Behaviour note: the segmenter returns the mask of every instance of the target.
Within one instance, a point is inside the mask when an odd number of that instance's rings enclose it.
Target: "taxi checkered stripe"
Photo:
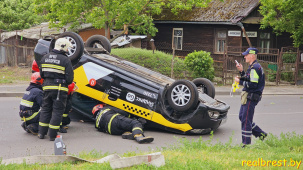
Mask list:
[[[139,115],[144,115],[146,117],[150,115],[150,113],[146,113],[145,111],[140,110],[136,108],[130,107],[129,105],[123,104],[125,110],[126,108],[128,111],[132,111],[134,113],[141,114]]]

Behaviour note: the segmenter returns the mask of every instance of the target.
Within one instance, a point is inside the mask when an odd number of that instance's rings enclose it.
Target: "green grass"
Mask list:
[[[170,54],[164,53],[160,51],[155,51],[153,54],[152,50],[149,50],[137,48],[115,48],[117,49],[112,49],[111,54],[132,62],[147,68],[153,70],[162,74],[170,77],[171,75],[171,67],[172,55]],[[174,78],[179,79],[185,79],[189,76],[192,74],[188,72],[186,67],[184,63],[184,60],[177,57],[175,57],[174,60]]]
[[[0,70],[0,84],[10,84],[22,82],[30,82],[31,70],[30,68],[11,67],[10,67],[1,67]]]
[[[231,137],[228,143],[222,143],[218,141],[211,140],[202,140],[202,137],[195,140],[189,140],[185,138],[177,139],[179,143],[163,148],[156,150],[161,151],[165,159],[165,165],[158,168],[142,164],[142,165],[126,168],[124,169],[158,169],[162,170],[171,169],[219,169],[217,170],[226,169],[287,169],[297,169],[299,161],[301,163],[298,169],[303,169],[302,160],[303,160],[303,135],[301,135],[294,133],[283,133],[279,136],[269,135],[263,142],[259,140],[254,140],[254,144],[243,149],[238,145],[234,145]],[[0,169],[111,169],[109,163],[100,164],[88,163],[79,163],[67,163],[44,165],[28,165],[24,164],[18,165],[0,165]],[[88,160],[97,160],[109,154],[107,153],[103,154],[95,151],[87,152],[80,153],[78,157]],[[125,157],[147,154],[143,152],[141,153],[129,152],[120,156]],[[278,161],[273,165],[273,161]],[[251,160],[251,164],[247,162]],[[258,166],[258,159],[260,163]]]

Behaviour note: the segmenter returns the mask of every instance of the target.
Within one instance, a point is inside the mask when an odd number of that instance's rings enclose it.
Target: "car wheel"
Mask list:
[[[83,54],[84,48],[84,44],[82,38],[77,34],[73,32],[64,32],[57,37],[60,38],[65,38],[69,40],[72,46],[71,48],[68,48],[68,52],[67,55],[70,59],[73,65],[77,64],[78,62],[81,58]]]
[[[98,48],[98,45],[100,45],[106,50],[110,53],[111,51],[111,46],[110,42],[105,36],[101,35],[94,35],[90,37],[89,37],[86,42],[85,45],[85,47],[89,47]]]
[[[198,79],[194,79],[193,82],[196,86],[199,92],[202,92],[213,98],[215,97],[215,88],[212,82],[209,80],[205,78],[196,78]]]
[[[197,106],[198,100],[198,92],[196,86],[191,82],[187,80],[178,80],[169,86],[167,93],[167,97],[169,105],[175,110],[178,111],[182,112],[185,111],[192,109]]]

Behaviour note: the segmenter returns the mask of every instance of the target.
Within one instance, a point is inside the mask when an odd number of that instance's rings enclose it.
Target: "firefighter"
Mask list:
[[[43,80],[40,76],[40,72],[36,72],[31,75],[31,79],[30,84],[27,88],[25,93],[22,98],[20,104],[20,110],[19,114],[23,122],[21,125],[24,130],[29,133],[36,135],[38,134],[39,116],[40,115],[39,111],[41,106],[42,106],[43,94],[42,86]]]
[[[261,99],[263,91],[265,84],[265,77],[263,69],[261,65],[257,62],[257,58],[258,48],[249,48],[243,53],[246,63],[249,63],[249,67],[245,74],[242,64],[238,63],[236,66],[240,73],[241,77],[235,77],[235,82],[237,82],[241,85],[243,85],[243,89],[241,95],[241,106],[239,114],[239,118],[241,122],[242,136],[242,147],[251,144],[251,136],[253,135],[263,140],[267,135],[257,124],[253,122],[254,111],[256,106]]]
[[[71,96],[74,90],[75,84],[74,82],[68,86],[68,97],[67,99],[65,112],[64,112],[62,120],[62,125],[60,127],[59,132],[62,133],[67,133],[68,126],[66,125],[70,124],[70,119],[69,114],[71,111],[72,104],[71,101]],[[39,72],[39,68],[37,63],[34,59],[32,65],[32,73]]]
[[[45,135],[48,134],[50,141],[54,141],[60,128],[60,125],[62,120],[62,116],[65,110],[68,93],[68,85],[72,83],[74,75],[72,65],[70,60],[67,55],[68,49],[71,45],[67,39],[63,38],[60,38],[56,40],[54,49],[48,54],[42,57],[41,62],[41,66],[39,67],[41,76],[44,80],[43,87],[44,94],[43,95],[43,102],[40,114],[39,125],[39,130],[38,139],[44,139]]]
[[[143,126],[141,122],[135,119],[129,118],[129,114],[126,112],[119,109],[113,107],[107,106],[104,107],[104,104],[98,104],[93,108],[92,112],[94,116],[95,120],[95,128],[102,132],[108,133],[112,135],[122,135],[123,140],[124,139],[128,139],[135,140],[140,144],[145,143],[149,143],[153,141],[155,139],[152,137],[145,137],[143,133]]]

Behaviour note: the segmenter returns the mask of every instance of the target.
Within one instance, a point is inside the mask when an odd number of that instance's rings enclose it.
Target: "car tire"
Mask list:
[[[95,47],[95,43],[97,43],[101,45],[102,45],[102,47],[110,53],[111,51],[111,46],[110,42],[105,36],[101,35],[94,35],[90,37],[89,37],[86,42],[85,45],[85,47],[91,47],[98,48],[96,47]]]
[[[195,85],[191,82],[187,80],[177,80],[169,86],[167,93],[167,99],[169,104],[173,109],[177,111],[182,112],[193,109],[197,106],[198,100],[198,91]]]
[[[215,88],[213,84],[209,79],[203,78],[196,78],[198,79],[194,79],[193,82],[196,86],[199,92],[201,91],[209,96],[213,98],[215,97]]]
[[[72,48],[69,48],[67,55],[71,61],[73,65],[77,64],[78,62],[81,58],[83,54],[84,50],[84,44],[82,39],[81,36],[76,33],[72,32],[64,32],[57,37],[60,38],[65,38],[69,40],[71,42]],[[51,48],[54,48],[54,45],[52,45]]]

